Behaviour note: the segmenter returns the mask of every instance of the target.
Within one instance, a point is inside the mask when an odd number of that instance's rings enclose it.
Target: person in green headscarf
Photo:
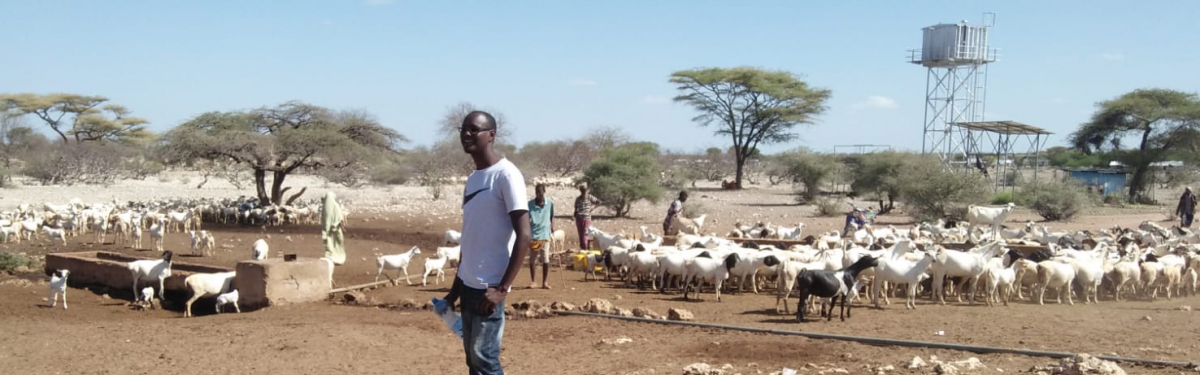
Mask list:
[[[339,265],[344,264],[346,258],[344,248],[344,244],[343,231],[345,218],[342,212],[340,204],[336,200],[336,196],[334,192],[330,191],[325,195],[321,212],[322,214],[322,238],[325,244],[325,258],[329,258],[334,264]]]

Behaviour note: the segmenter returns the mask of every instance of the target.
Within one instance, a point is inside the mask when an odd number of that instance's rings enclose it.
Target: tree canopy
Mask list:
[[[299,169],[346,168],[358,167],[380,153],[394,152],[400,143],[407,141],[401,134],[380,124],[373,116],[364,111],[333,111],[326,108],[296,101],[292,101],[273,107],[266,107],[250,111],[212,112],[202,114],[180,125],[163,136],[160,144],[170,162],[187,162],[198,159],[227,161],[243,165],[253,170],[258,197],[264,202],[283,203],[284,181],[287,176]],[[267,171],[273,174],[272,187],[268,196],[265,179]]]
[[[1078,130],[1071,134],[1069,141],[1073,147],[1086,154],[1103,151],[1107,145],[1110,151],[1119,152],[1121,161],[1135,170],[1129,186],[1129,199],[1133,202],[1149,201],[1146,195],[1150,163],[1162,160],[1171,150],[1184,149],[1195,150],[1200,139],[1200,101],[1196,94],[1164,89],[1139,89],[1116,98],[1098,103],[1098,109],[1089,122],[1082,124]],[[1127,137],[1133,137],[1138,140],[1136,152],[1121,152],[1120,143]]]
[[[604,150],[602,156],[594,161],[585,169],[583,180],[588,182],[592,193],[603,202],[602,206],[609,207],[619,217],[627,216],[634,202],[641,200],[658,201],[665,192],[659,183],[662,168],[656,160],[659,154],[658,147],[654,143],[644,142],[640,143],[631,143]]]
[[[64,143],[106,140],[123,142],[147,140],[152,134],[143,126],[149,122],[141,118],[130,116],[131,111],[123,106],[114,104],[102,105],[109,100],[104,97],[62,93],[58,93],[42,95],[30,93],[0,95],[0,103],[4,103],[10,108],[15,108],[19,113],[36,116],[54,131]]]
[[[771,71],[750,67],[712,68],[676,71],[671,75],[670,82],[676,84],[680,94],[673,99],[690,105],[701,113],[693,119],[702,126],[714,125],[716,134],[729,136],[733,144],[735,160],[735,184],[740,188],[744,175],[744,165],[757,149],[758,145],[792,141],[798,136],[792,131],[797,125],[814,123],[814,117],[822,113],[826,108],[824,104],[831,94],[830,90],[811,87],[792,73],[784,71]]]

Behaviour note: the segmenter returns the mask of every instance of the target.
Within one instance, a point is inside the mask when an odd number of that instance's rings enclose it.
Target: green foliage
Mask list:
[[[820,197],[813,200],[812,202],[815,206],[817,215],[823,217],[830,217],[840,215],[844,209],[842,202],[836,199],[825,197]]]
[[[246,112],[208,112],[189,120],[164,135],[160,141],[161,153],[169,161],[176,163],[190,163],[196,160],[207,160],[239,164],[255,173],[256,188],[260,200],[284,204],[283,185],[286,177],[297,170],[359,168],[380,154],[392,152],[406,139],[396,131],[382,125],[371,114],[361,111],[334,111],[321,107],[294,101],[269,108],[262,108]],[[264,179],[256,176],[272,173],[272,186],[267,190]]]
[[[149,122],[137,117],[130,116],[130,111],[125,107],[113,104],[103,105],[109,99],[99,96],[57,93],[42,95],[29,93],[0,95],[0,102],[24,114],[31,114],[44,121],[64,141],[78,143],[103,140],[122,142],[140,142],[148,140],[153,135],[143,126]]]
[[[521,149],[519,154],[521,160],[531,165],[525,166],[541,172],[537,174],[561,177],[569,177],[579,172],[585,167],[592,157],[593,151],[586,142],[579,140],[572,141],[564,140],[559,141],[526,143]]]
[[[1071,168],[1100,167],[1107,165],[1101,157],[1105,156],[1101,153],[1094,153],[1088,154],[1078,150],[1074,150],[1059,146],[1061,147],[1052,147],[1044,152],[1046,158],[1052,166]]]
[[[1017,201],[1016,196],[1013,191],[1009,190],[1003,190],[993,195],[990,201],[990,204],[995,205],[1005,205],[1009,203],[1016,203]]]
[[[897,185],[910,214],[920,220],[934,220],[947,217],[958,218],[962,208],[968,205],[979,203],[987,198],[985,183],[979,175],[965,173],[954,173],[946,169],[935,156],[921,156],[902,166],[896,180]]]
[[[1088,204],[1088,198],[1082,185],[1072,179],[1067,181],[1035,182],[1024,187],[1021,197],[1021,205],[1028,207],[1044,219],[1054,221],[1070,220],[1078,215]]]
[[[756,154],[759,144],[769,144],[792,141],[798,135],[792,131],[797,125],[812,124],[815,117],[826,110],[824,104],[832,94],[829,90],[811,87],[794,74],[784,71],[771,71],[750,67],[732,68],[711,68],[677,71],[672,74],[670,82],[675,84],[680,93],[674,100],[691,106],[701,113],[693,119],[702,126],[715,125],[717,135],[730,136],[734,150],[736,171],[735,183],[741,187],[745,162]]]
[[[881,200],[885,199],[889,200],[889,207],[897,200],[901,198],[901,191],[898,181],[903,166],[907,163],[912,163],[920,157],[916,154],[891,151],[886,151],[860,155],[852,159],[857,165],[852,166],[852,177],[851,190],[859,194],[872,196]]]
[[[659,184],[661,169],[657,161],[658,153],[657,146],[651,143],[631,143],[606,150],[600,158],[594,160],[584,171],[583,180],[589,183],[591,193],[601,200],[604,206],[609,208],[619,217],[627,216],[634,202],[641,200],[657,202],[665,192]]]
[[[811,201],[819,194],[821,185],[826,182],[839,167],[840,162],[832,155],[815,153],[805,150],[797,150],[776,155],[778,164],[783,171],[784,176],[789,177],[795,183],[804,188],[801,194],[804,200]]]
[[[1129,185],[1129,201],[1141,202],[1149,200],[1146,187],[1150,181],[1149,165],[1154,162],[1161,161],[1174,150],[1191,149],[1200,139],[1200,98],[1196,94],[1164,89],[1139,89],[1110,100],[1098,103],[1099,108],[1089,122],[1082,124],[1078,130],[1071,134],[1069,141],[1074,148],[1086,154],[1104,150],[1107,146],[1111,152],[1120,152],[1119,160],[1134,170]],[[1121,141],[1128,138],[1138,139],[1139,143],[1132,152],[1121,152]]]
[[[712,214],[711,209],[699,201],[694,198],[685,204],[681,213],[682,217],[693,218],[697,217],[701,215]]]
[[[32,269],[36,269],[40,268],[40,264],[35,260],[27,256],[19,254],[6,252],[0,252],[0,271],[10,271],[23,266]]]

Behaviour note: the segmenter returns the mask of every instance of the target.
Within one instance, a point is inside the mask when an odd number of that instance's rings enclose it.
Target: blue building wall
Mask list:
[[[1075,171],[1069,171],[1070,177],[1078,181],[1086,186],[1103,186],[1103,195],[1120,194],[1126,185],[1126,172],[1099,171],[1077,170]]]

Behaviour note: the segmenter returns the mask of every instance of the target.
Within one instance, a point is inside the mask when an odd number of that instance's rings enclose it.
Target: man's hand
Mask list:
[[[491,315],[500,304],[506,298],[507,294],[506,290],[494,287],[489,287],[485,294],[485,298],[480,301],[478,308],[480,313],[484,315]]]

